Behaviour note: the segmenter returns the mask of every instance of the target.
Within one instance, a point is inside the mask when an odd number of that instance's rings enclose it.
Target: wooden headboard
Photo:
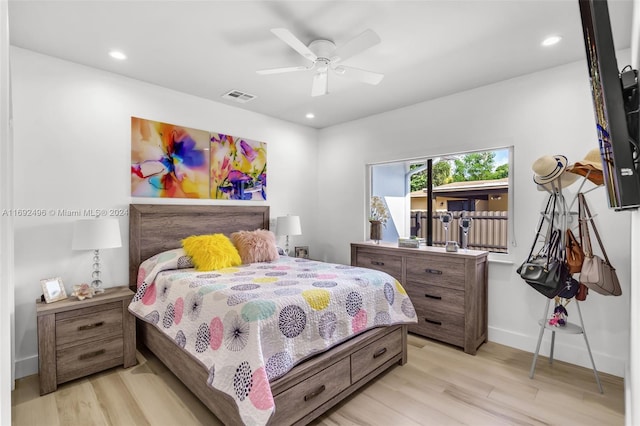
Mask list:
[[[242,230],[269,229],[269,206],[171,205],[131,204],[129,214],[129,286],[135,292],[138,269],[141,262],[158,253],[167,250],[181,247],[181,240],[192,235],[219,233],[229,234]]]

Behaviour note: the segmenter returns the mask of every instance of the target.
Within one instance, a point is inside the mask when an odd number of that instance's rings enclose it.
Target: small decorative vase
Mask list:
[[[374,241],[377,245],[378,244],[382,238],[382,222],[377,220],[370,220],[370,239]]]

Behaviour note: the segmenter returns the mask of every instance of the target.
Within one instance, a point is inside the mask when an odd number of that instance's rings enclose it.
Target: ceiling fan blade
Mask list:
[[[376,85],[380,83],[384,77],[384,74],[374,72],[357,68],[346,66],[341,65],[334,68],[334,70],[338,75],[358,80],[367,84]]]
[[[294,35],[288,30],[283,28],[275,28],[270,31],[274,34],[296,51],[304,57],[311,61],[315,61],[317,57],[311,50]]]
[[[314,75],[312,89],[312,97],[319,96],[328,94],[328,74],[327,69],[323,71],[319,71]]]
[[[344,44],[336,49],[330,60],[335,63],[342,61],[356,55],[369,48],[381,42],[380,37],[371,29],[364,30],[364,32],[348,41]]]
[[[293,72],[300,71],[306,71],[311,69],[314,67],[298,66],[294,66],[290,67],[287,67],[267,69],[258,70],[255,72],[261,75],[265,75],[283,73]]]

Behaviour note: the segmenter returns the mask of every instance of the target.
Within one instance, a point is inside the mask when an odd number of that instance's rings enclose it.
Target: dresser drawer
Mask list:
[[[59,348],[64,347],[68,345],[81,343],[118,335],[122,335],[123,308],[121,302],[114,302],[95,308],[87,308],[59,314],[56,315],[56,343]]]
[[[434,310],[430,310],[420,305],[415,305],[418,323],[409,325],[408,330],[411,332],[458,346],[464,346],[464,314],[456,314]]]
[[[456,289],[434,285],[411,283],[404,287],[416,309],[420,308],[427,312],[437,312],[441,313],[461,316],[465,315],[465,295],[464,291]]]
[[[401,352],[402,348],[402,330],[398,329],[388,334],[381,339],[368,345],[351,355],[351,382],[355,383],[380,366]]]
[[[463,259],[457,259],[452,257],[438,256],[430,257],[407,257],[406,262],[406,277],[407,283],[411,282],[437,285],[461,289],[465,289],[465,263]]]
[[[334,364],[329,368],[320,372],[297,384],[277,395],[274,399],[277,409],[270,423],[273,424],[293,423],[320,406],[350,386],[350,357],[347,356]],[[296,419],[288,417],[285,419],[279,417],[279,413],[291,413],[298,412],[300,416]]]
[[[57,382],[62,383],[80,377],[123,364],[123,340],[121,335],[97,341],[93,341],[59,350],[57,352],[56,364],[57,368]]]
[[[360,249],[357,253],[356,260],[356,266],[373,269],[385,272],[395,278],[396,280],[401,281],[402,275],[402,260],[401,256],[387,255],[379,252]]]

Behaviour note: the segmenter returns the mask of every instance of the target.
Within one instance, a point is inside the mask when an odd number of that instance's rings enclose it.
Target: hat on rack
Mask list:
[[[599,186],[604,184],[603,170],[600,152],[599,148],[594,148],[588,152],[583,160],[575,162],[575,163],[567,167],[568,172],[586,177],[590,181]]]
[[[566,173],[567,163],[567,158],[563,155],[546,155],[537,159],[532,165],[532,169],[534,172],[533,181],[540,186],[537,186],[539,190],[551,189],[550,183],[558,180],[558,184],[562,188],[569,186],[577,180],[578,176],[574,174]]]

